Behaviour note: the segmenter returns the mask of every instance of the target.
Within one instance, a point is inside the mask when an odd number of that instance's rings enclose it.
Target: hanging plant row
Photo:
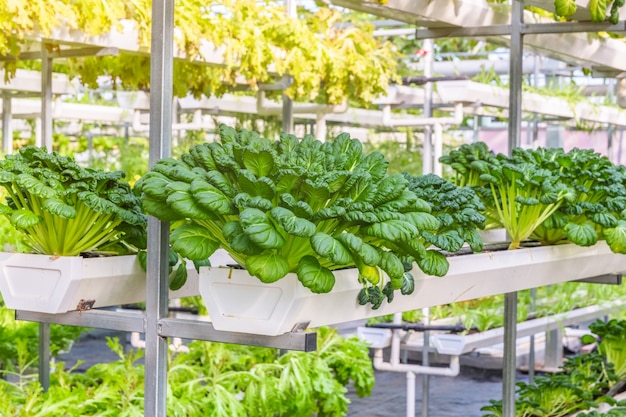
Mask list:
[[[364,154],[361,143],[343,133],[332,141],[323,143],[308,136],[301,140],[292,135],[283,135],[276,141],[269,140],[252,131],[240,130],[221,125],[219,141],[195,146],[178,159],[168,158],[160,161],[136,183],[135,191],[141,194],[145,212],[173,224],[171,243],[175,251],[192,260],[208,259],[218,248],[225,249],[238,264],[265,283],[273,283],[294,272],[301,284],[315,293],[328,293],[336,285],[333,271],[350,267],[358,268],[357,278],[363,287],[358,302],[378,308],[385,299],[392,301],[396,289],[407,295],[413,292],[415,284],[410,271],[414,262],[428,275],[444,276],[448,269],[448,260],[439,250],[427,249],[431,246],[455,252],[468,240],[477,251],[481,248],[477,233],[462,228],[456,231],[457,221],[449,215],[438,218],[431,214],[431,205],[410,189],[411,176],[399,174],[387,175],[388,163],[380,152]],[[472,210],[476,200],[468,199],[467,213],[476,217],[465,221],[464,227],[483,218]],[[462,199],[457,199],[457,206],[463,211],[466,204]]]
[[[542,148],[534,150],[518,148],[514,149],[511,157],[501,154],[496,155],[490,151],[485,143],[479,142],[469,145],[463,145],[440,159],[454,171],[456,184],[470,186],[480,197],[486,208],[487,228],[505,227],[511,239],[510,249],[519,248],[523,241],[530,239],[546,244],[571,242],[581,246],[592,246],[603,238],[614,253],[626,253],[626,175],[623,168],[613,165],[608,158],[591,150],[575,149],[568,152],[555,148]]]
[[[237,0],[206,2],[184,0],[176,3],[175,17],[175,46],[187,59],[174,62],[174,93],[179,96],[221,95],[235,84],[236,77],[242,76],[253,90],[261,83],[271,83],[286,74],[294,81],[285,92],[295,99],[335,104],[351,99],[367,103],[385,91],[390,79],[396,76],[397,55],[392,48],[374,38],[372,26],[356,23],[341,27],[343,17],[338,11],[320,7],[316,12],[303,12],[299,18],[287,18],[283,3],[273,1]],[[151,1],[135,1],[131,2],[94,0],[81,1],[55,0],[42,7],[39,3],[19,0],[0,10],[0,54],[17,57],[35,31],[45,38],[58,27],[67,27],[94,36],[105,34],[113,29],[122,30],[121,22],[129,20],[137,31],[140,52],[150,51]],[[94,57],[71,60],[68,66],[54,68],[80,78],[85,85],[96,86],[98,76],[108,75],[116,83],[127,89],[149,89],[150,56],[123,53],[116,57]],[[223,58],[223,66],[215,67],[200,64],[205,60],[202,50],[207,48]],[[8,62],[5,67],[14,70],[16,62]]]

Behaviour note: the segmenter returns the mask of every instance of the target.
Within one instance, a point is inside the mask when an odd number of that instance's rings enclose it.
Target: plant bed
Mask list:
[[[311,327],[328,325],[467,300],[611,273],[626,271],[626,256],[613,253],[604,241],[590,247],[582,247],[571,244],[531,247],[514,250],[505,250],[453,256],[448,257],[450,267],[447,274],[441,277],[427,275],[416,267],[411,271],[415,278],[415,291],[410,295],[397,295],[391,303],[384,303],[377,309],[358,303],[357,299],[362,287],[358,281],[356,268],[334,271],[335,285],[331,293],[315,294],[300,285],[294,273],[272,284],[264,284],[243,270],[231,268],[200,268],[200,291],[216,329],[257,334],[276,335],[291,331],[298,323],[307,323]]]
[[[53,256],[32,254],[0,253],[0,290],[7,307],[12,309],[33,311],[47,313],[61,313],[74,310],[82,310],[119,304],[135,303],[145,300],[145,272],[141,267],[135,255],[108,257]]]

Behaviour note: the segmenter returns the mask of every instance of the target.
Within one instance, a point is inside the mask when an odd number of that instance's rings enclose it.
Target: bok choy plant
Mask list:
[[[543,167],[541,159],[530,157],[524,157],[523,153],[534,152],[520,148],[514,149],[512,159],[502,154],[482,159],[470,160],[465,158],[465,154],[474,154],[473,148],[484,150],[485,146],[482,142],[470,145],[464,145],[458,150],[451,151],[449,155],[440,159],[445,164],[450,164],[461,177],[469,173],[478,178],[476,188],[486,206],[491,207],[495,216],[506,230],[511,238],[510,249],[516,249],[520,247],[521,242],[525,240],[566,201],[573,202],[577,193],[561,179],[558,171]]]
[[[141,202],[124,180],[124,172],[110,172],[80,167],[73,159],[54,152],[50,153],[44,148],[28,146],[0,161],[0,185],[6,189],[6,204],[0,204],[0,213],[6,216],[14,227],[24,234],[26,243],[36,253],[60,256],[76,256],[82,253],[91,252],[122,254],[145,246],[145,216],[141,210]]]
[[[431,206],[410,190],[408,180],[400,174],[387,174],[388,161],[378,152],[364,154],[361,143],[344,133],[324,144],[310,136],[301,139],[284,133],[275,141],[264,138],[254,131],[236,130],[222,124],[219,129],[219,141],[194,146],[179,159],[167,158],[160,161],[138,181],[135,188],[141,195],[145,212],[172,224],[171,243],[175,251],[192,260],[206,259],[218,248],[224,248],[234,260],[263,282],[272,283],[294,272],[301,283],[315,293],[329,292],[336,282],[332,270],[348,267],[358,267],[358,278],[363,287],[358,302],[378,308],[385,299],[391,301],[396,289],[407,295],[415,289],[410,272],[414,260],[427,274],[441,276],[447,272],[449,262],[439,251],[425,248],[423,232],[436,232],[440,223],[430,212]]]
[[[426,231],[422,232],[426,245],[430,244],[454,252],[460,250],[464,243],[468,243],[473,252],[481,252],[483,248],[483,242],[477,230],[485,228],[486,217],[482,214],[486,208],[473,190],[469,187],[458,187],[452,182],[433,174],[414,176],[404,172],[405,177],[409,182],[409,188],[421,198],[428,202],[431,206],[431,213],[440,221],[440,227],[436,233]]]

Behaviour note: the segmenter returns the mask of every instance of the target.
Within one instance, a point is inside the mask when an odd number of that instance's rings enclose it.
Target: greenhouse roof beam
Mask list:
[[[522,34],[558,34],[571,33],[594,32],[626,32],[626,21],[621,21],[616,24],[611,24],[607,22],[598,23],[592,22],[570,22],[522,24],[520,29]],[[427,29],[419,29],[415,30],[415,39],[432,39],[437,38],[489,36],[504,36],[510,33],[511,25],[493,25],[491,26],[463,27],[451,27]]]
[[[508,45],[509,41],[511,18],[511,6],[503,4],[494,5],[474,0],[443,0],[435,2],[428,0],[388,0],[385,4],[360,0],[331,0],[333,4],[391,19],[399,20],[428,29],[419,29],[416,34],[417,38],[456,37],[488,37],[490,42]],[[538,16],[529,11],[524,11],[524,20],[528,24],[523,24],[521,29],[525,35],[524,47],[566,62],[577,65],[591,67],[596,71],[608,74],[626,71],[626,61],[615,58],[626,56],[626,44],[618,40],[605,38],[590,39],[586,34],[573,32],[614,30],[620,32],[625,30],[624,22],[614,25],[603,23],[596,24],[583,22],[573,23],[564,22],[563,30],[555,27],[561,24]],[[554,33],[561,30],[566,33]],[[539,26],[547,23],[550,26]]]
[[[119,49],[115,47],[100,47],[89,47],[70,49],[65,49],[47,52],[48,58],[71,58],[95,56],[115,56],[119,54]],[[28,51],[20,54],[17,58],[12,56],[0,56],[0,62],[23,60],[37,60],[42,59],[42,55],[41,51]]]

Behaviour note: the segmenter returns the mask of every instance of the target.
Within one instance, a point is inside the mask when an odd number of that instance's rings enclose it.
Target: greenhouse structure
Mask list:
[[[626,416],[626,291],[621,279],[626,267],[626,56],[624,1],[550,0],[272,0],[178,1],[56,0],[44,3],[16,0],[0,8],[0,94],[1,106],[0,205],[0,416],[395,416]]]

